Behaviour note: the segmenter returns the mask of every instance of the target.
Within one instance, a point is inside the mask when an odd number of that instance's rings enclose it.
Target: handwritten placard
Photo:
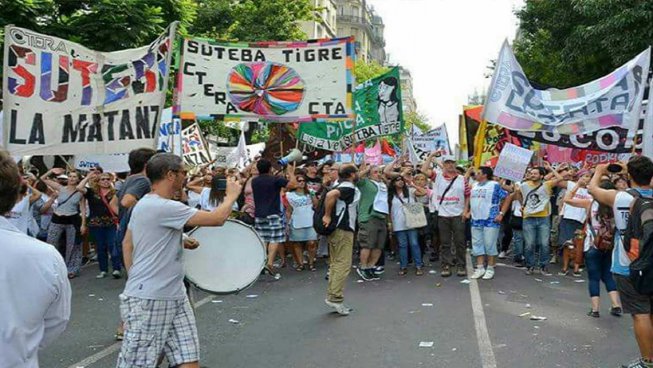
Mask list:
[[[498,162],[494,170],[494,174],[499,177],[514,181],[520,181],[524,178],[524,174],[531,160],[533,153],[534,152],[512,144],[507,143],[502,150],[499,157]]]

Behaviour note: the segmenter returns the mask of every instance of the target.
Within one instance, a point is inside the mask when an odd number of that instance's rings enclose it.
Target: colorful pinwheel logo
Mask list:
[[[282,115],[288,112],[296,110],[301,103],[304,95],[304,82],[296,72],[291,68],[281,64],[266,62],[253,62],[255,63],[239,64],[230,71],[227,86],[227,90],[232,103],[241,110],[261,115]]]

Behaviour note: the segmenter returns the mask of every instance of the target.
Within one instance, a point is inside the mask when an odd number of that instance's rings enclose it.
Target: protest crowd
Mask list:
[[[6,83],[3,97],[5,141],[0,156],[0,232],[5,257],[0,258],[1,327],[16,333],[0,336],[0,365],[38,367],[37,351],[62,334],[70,317],[71,281],[84,272],[97,272],[97,283],[124,281],[119,310],[102,312],[116,313],[115,338],[122,341],[117,367],[158,367],[164,356],[170,367],[199,367],[199,341],[190,291],[196,288],[219,294],[189,277],[193,267],[183,267],[190,250],[203,251],[209,241],[217,253],[230,245],[220,239],[198,239],[193,230],[237,225],[244,235],[252,232],[257,246],[264,261],[252,281],[221,293],[241,292],[260,277],[283,287],[285,275],[324,272],[326,307],[344,317],[355,312],[346,302],[345,286],[353,269],[360,283],[377,283],[393,271],[405,282],[428,274],[478,284],[507,282],[502,266],[522,269],[524,278],[563,277],[587,282],[587,307],[576,312],[583,318],[617,318],[630,314],[640,356],[626,368],[653,368],[653,174],[653,129],[653,108],[647,112],[643,144],[636,148],[633,137],[643,114],[643,70],[650,70],[650,48],[608,77],[565,92],[532,89],[507,43],[503,45],[485,105],[462,110],[460,130],[468,149],[451,150],[444,125],[426,132],[404,125],[399,68],[393,68],[357,86],[352,85],[353,39],[347,38],[294,42],[220,43],[201,38],[181,39],[177,63],[171,61],[176,33],[174,22],[150,46],[103,54],[55,37],[48,38],[49,52],[25,47],[23,36],[50,37],[10,25],[6,34]],[[227,161],[216,162],[198,121],[261,120],[271,132],[275,124],[293,126],[292,141],[272,147],[272,134],[265,151],[248,152],[243,125],[237,147],[230,147]],[[537,145],[555,133],[566,149],[599,130],[603,137],[615,137],[613,150],[606,149],[603,138],[581,143],[595,151],[629,154],[593,164],[590,160],[552,159]],[[68,162],[39,169],[30,164],[29,155],[80,157],[103,155],[128,167],[123,170]],[[60,52],[61,76],[68,75],[68,48],[73,47],[71,81],[55,92],[51,86],[52,52]],[[31,65],[40,57],[44,75],[37,79],[22,63]],[[169,69],[175,64],[177,85],[168,91]],[[164,110],[167,91],[174,95],[173,108]],[[585,106],[610,100],[609,104],[590,112]],[[477,123],[473,131],[464,121],[472,115]],[[611,308],[601,310],[601,295]],[[68,98],[68,85],[79,90]],[[26,289],[31,299],[16,295]],[[43,83],[37,95],[34,83]]]
[[[383,278],[386,262],[398,261],[400,276],[423,276],[425,263],[439,264],[441,277],[457,276],[483,280],[495,279],[498,259],[523,269],[525,275],[564,276],[587,279],[589,296],[587,315],[596,318],[601,316],[599,298],[602,283],[611,302],[610,315],[618,317],[625,313],[648,313],[651,297],[639,295],[628,279],[628,254],[622,245],[632,202],[639,197],[652,198],[653,161],[643,156],[635,156],[629,162],[610,167],[606,164],[577,168],[563,163],[554,167],[544,160],[543,166],[530,166],[523,182],[512,182],[494,177],[492,168],[483,165],[479,169],[458,167],[453,157],[434,152],[426,160],[415,165],[402,156],[385,166],[362,164],[308,161],[281,167],[264,159],[257,159],[242,170],[216,166],[203,167],[185,175],[183,190],[175,194],[175,199],[193,208],[211,211],[219,206],[226,196],[228,177],[239,183],[237,200],[231,205],[230,217],[252,225],[267,246],[268,256],[264,272],[278,280],[286,272],[316,272],[320,263],[326,265],[328,284],[326,303],[344,316],[352,311],[344,302],[344,286],[353,264],[360,280],[371,282]],[[97,261],[97,278],[125,276],[121,244],[133,207],[152,190],[146,164],[157,152],[151,149],[137,149],[129,154],[130,172],[128,176],[106,172],[99,165],[84,173],[53,168],[40,176],[33,172],[23,172],[18,200],[6,215],[6,221],[28,235],[48,242],[64,256],[68,279],[78,277],[82,263]],[[649,321],[635,319],[635,327],[645,334]],[[467,275],[467,250],[471,250],[473,274]],[[313,223],[317,211],[322,215],[320,224]]]

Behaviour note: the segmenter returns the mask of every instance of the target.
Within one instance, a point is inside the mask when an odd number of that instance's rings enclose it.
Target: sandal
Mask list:
[[[123,341],[124,337],[124,332],[118,331],[117,331],[114,336],[115,340],[118,341]]]
[[[303,265],[299,265],[294,268],[296,270],[294,271],[300,272],[304,270],[304,269]]]
[[[315,266],[316,265],[311,264],[309,265],[309,269],[311,272],[315,272],[317,270]]]

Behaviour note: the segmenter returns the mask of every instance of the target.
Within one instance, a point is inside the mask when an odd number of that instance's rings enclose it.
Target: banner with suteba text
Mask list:
[[[354,49],[351,37],[293,42],[225,43],[201,39],[183,39],[180,68],[177,80],[177,90],[175,114],[185,119],[208,119],[217,118],[221,120],[260,119],[276,122],[300,122],[328,120],[347,120],[353,118],[352,95]]]
[[[300,124],[297,134],[298,141],[311,146],[330,151],[343,151],[355,142],[360,142],[381,136],[398,134],[404,131],[404,122],[402,104],[401,86],[398,68],[393,68],[389,72],[360,84],[354,92],[354,110],[356,114],[356,120],[337,123],[330,123]]]
[[[497,61],[491,84],[488,91],[483,113],[483,120],[517,131],[544,131],[570,135],[590,133],[603,128],[618,127],[629,130],[628,136],[632,138],[637,131],[644,91],[650,63],[650,47],[611,73],[583,85],[562,90],[553,88],[540,90],[533,87],[519,64],[508,43],[504,42]]]
[[[70,41],[11,26],[5,27],[4,76],[4,128],[5,148],[15,155],[86,154],[123,153],[139,147],[155,147],[159,122],[165,99],[169,74],[172,43],[177,23],[173,23],[155,40],[147,46],[113,52],[97,52]]]

